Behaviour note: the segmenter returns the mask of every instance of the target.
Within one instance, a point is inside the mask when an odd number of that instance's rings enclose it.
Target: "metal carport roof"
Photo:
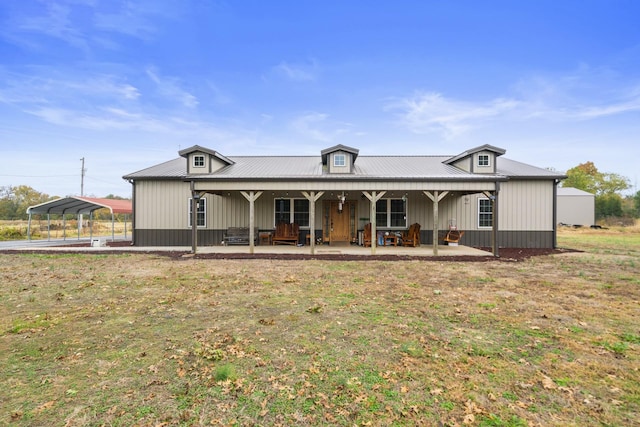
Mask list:
[[[93,211],[104,208],[109,209],[112,219],[112,240],[115,240],[114,221],[115,223],[114,214],[132,214],[132,202],[129,200],[124,200],[70,196],[53,200],[27,208],[27,212],[29,216],[28,232],[29,240],[31,240],[31,222],[32,214],[45,214],[49,217],[50,214],[59,214],[63,215],[63,222],[65,219],[64,215],[71,214],[71,215],[90,214],[92,217]],[[91,240],[93,237],[93,221],[91,221],[90,232]],[[47,232],[48,238],[50,241],[50,225],[47,225]],[[78,229],[78,240],[80,237],[80,229]],[[126,221],[125,223],[125,239],[126,237]],[[64,238],[66,239],[66,227]]]
[[[100,198],[78,197],[65,197],[46,202],[35,206],[30,206],[27,210],[27,214],[87,214],[99,209],[105,208],[109,209],[112,214],[119,213],[132,214],[132,202],[128,200],[123,200]]]

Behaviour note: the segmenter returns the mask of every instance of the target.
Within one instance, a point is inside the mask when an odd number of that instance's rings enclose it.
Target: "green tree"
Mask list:
[[[22,185],[18,186],[6,186],[0,187],[0,219],[9,220],[28,219],[26,211],[28,207],[42,203],[51,199],[49,195],[39,192],[28,186]]]
[[[633,197],[633,203],[635,214],[634,216],[637,218],[638,217],[640,217],[640,191],[637,191],[635,195]]]
[[[617,217],[621,217],[623,214],[622,203],[622,199],[620,195],[616,194],[604,194],[595,198],[595,214],[596,218]]]
[[[625,177],[614,173],[603,173],[598,170],[594,163],[589,161],[570,169],[566,172],[567,177],[562,184],[563,187],[572,187],[580,189],[596,195],[596,197],[608,194],[617,194],[630,188],[629,180]]]

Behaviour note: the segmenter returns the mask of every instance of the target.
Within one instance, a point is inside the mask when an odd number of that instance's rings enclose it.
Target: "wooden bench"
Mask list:
[[[299,242],[299,228],[298,224],[294,223],[278,223],[276,227],[274,234],[272,238],[272,245],[279,244],[284,244],[297,245]]]
[[[250,241],[250,227],[229,227],[226,231],[223,239],[223,243],[225,246],[232,245],[249,245]],[[258,229],[256,228],[254,232],[254,243],[258,236]]]

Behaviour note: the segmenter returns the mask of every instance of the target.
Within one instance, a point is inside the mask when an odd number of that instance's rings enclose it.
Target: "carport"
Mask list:
[[[114,227],[115,221],[115,214],[123,214],[128,215],[132,213],[132,203],[128,200],[123,200],[100,198],[78,197],[71,196],[54,200],[30,207],[26,210],[29,216],[28,227],[28,237],[31,241],[31,226],[32,214],[47,214],[47,228],[48,240],[50,240],[50,229],[51,225],[50,218],[50,214],[57,214],[62,215],[64,225],[66,222],[66,215],[74,215],[89,214],[90,218],[90,239],[93,239],[93,212],[100,209],[108,208],[111,214],[112,232],[112,240],[116,239]],[[125,240],[127,236],[126,221],[125,221]],[[78,228],[78,239],[80,239],[80,225]],[[66,227],[64,227],[64,237],[66,240]]]

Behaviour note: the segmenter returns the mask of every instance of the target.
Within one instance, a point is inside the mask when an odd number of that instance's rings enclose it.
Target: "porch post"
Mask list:
[[[254,228],[255,220],[255,201],[261,196],[263,192],[261,191],[256,192],[252,191],[248,193],[242,190],[241,193],[249,202],[249,253],[254,255],[255,241],[255,232]]]
[[[438,243],[439,221],[439,203],[448,193],[448,191],[444,191],[440,195],[438,190],[435,190],[432,195],[429,191],[423,191],[424,194],[432,200],[433,204],[433,238],[433,255],[436,256],[438,255]]]
[[[310,227],[309,234],[310,232],[310,251],[311,255],[315,255],[315,202],[325,193],[322,191],[316,194],[313,190],[309,193],[303,190],[302,195],[309,201],[310,207],[309,217]]]
[[[201,194],[195,190],[195,185],[194,181],[191,181],[191,194],[192,198],[191,203],[191,214],[192,236],[192,253],[196,255],[197,249],[197,211]]]
[[[377,194],[377,192],[373,191],[370,193],[363,191],[363,194],[369,199],[370,203],[370,210],[371,232],[371,255],[376,255],[377,235],[376,207],[376,202],[386,194],[386,191],[382,191]]]
[[[492,209],[492,223],[491,240],[492,252],[495,257],[499,257],[498,222],[498,204],[499,182],[495,182],[495,190],[493,193],[488,191],[484,191],[483,194],[488,197],[491,203]]]

